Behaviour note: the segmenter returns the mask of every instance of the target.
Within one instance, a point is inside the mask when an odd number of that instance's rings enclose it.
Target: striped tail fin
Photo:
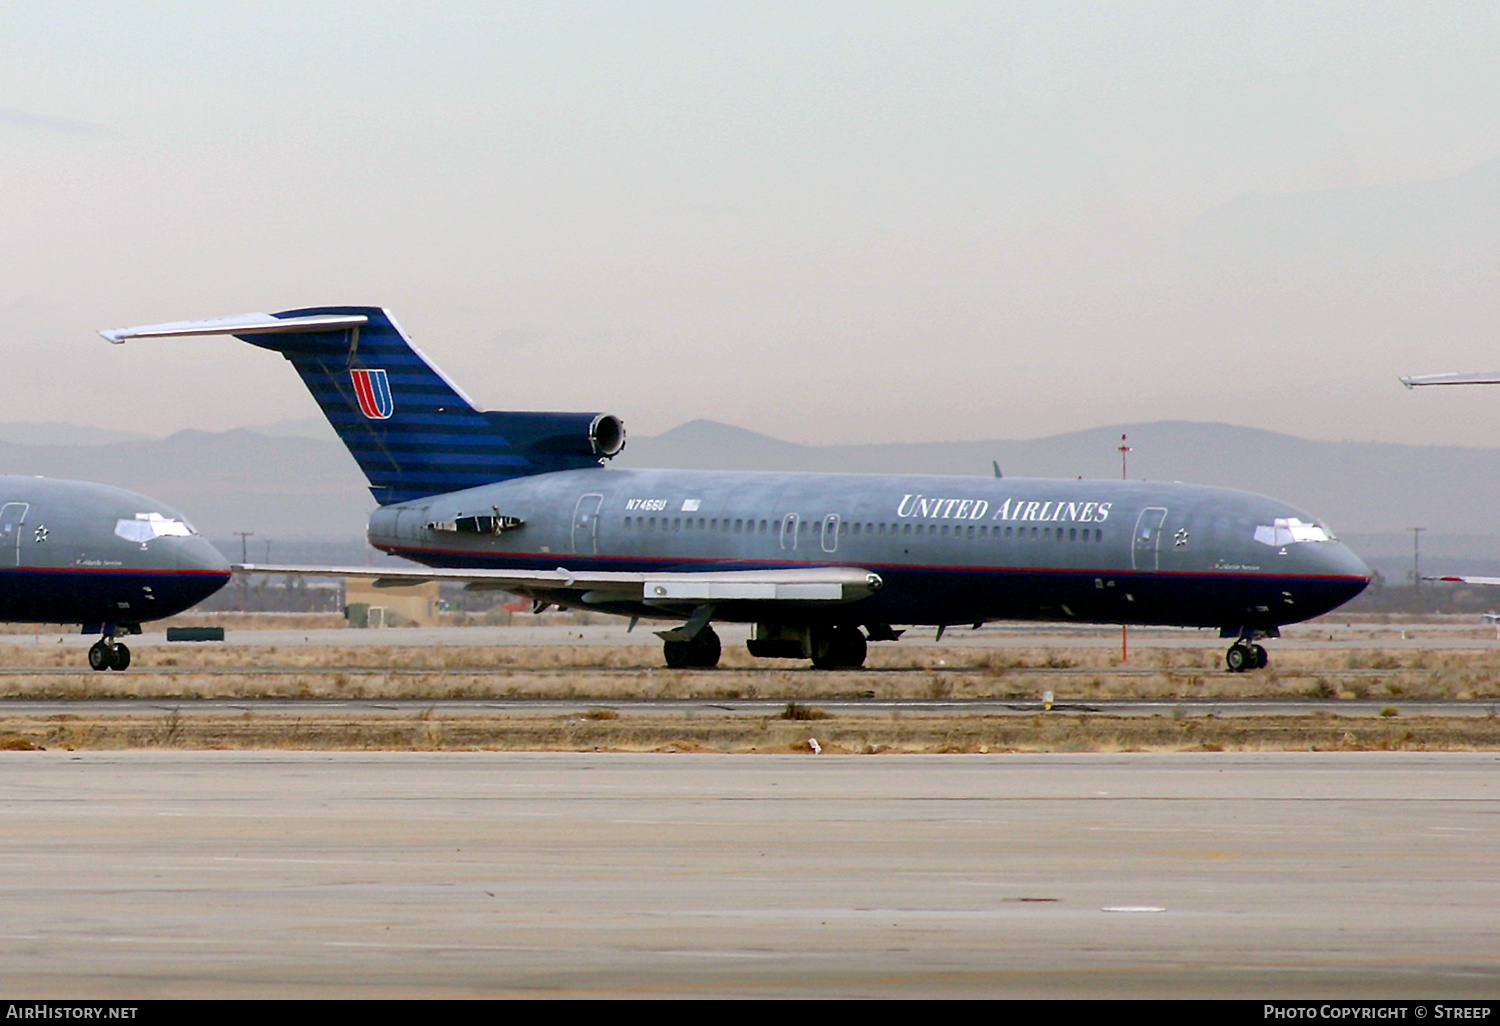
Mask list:
[[[596,466],[625,447],[624,425],[612,415],[594,413],[487,412],[476,410],[471,401],[409,342],[386,310],[375,307],[319,307],[206,321],[184,322],[100,332],[113,343],[131,338],[228,333],[254,345],[281,353],[292,365],[365,474],[377,503],[384,505],[533,474]]]

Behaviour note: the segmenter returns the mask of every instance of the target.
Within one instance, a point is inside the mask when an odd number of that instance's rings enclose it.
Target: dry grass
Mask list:
[[[1331,716],[1193,719],[1050,715],[1027,717],[918,717],[824,719],[815,725],[771,717],[652,717],[596,718],[583,714],[563,717],[439,716],[429,711],[408,718],[205,715],[177,711],[131,718],[55,717],[45,721],[6,720],[0,723],[0,752],[35,748],[94,749],[152,748],[219,749],[404,750],[685,751],[736,753],[811,752],[810,738],[829,754],[1312,750],[1343,751],[1392,750],[1500,750],[1500,721],[1495,718],[1419,718],[1350,720]]]
[[[1361,719],[1309,716],[1211,719],[1177,713],[1157,718],[1085,716],[1062,712],[1033,716],[926,716],[906,711],[889,719],[829,716],[813,703],[842,698],[1035,700],[1050,690],[1059,706],[1120,697],[1157,700],[1293,698],[1400,700],[1500,698],[1500,649],[1361,648],[1330,641],[1315,647],[1273,647],[1270,669],[1239,675],[1222,671],[1220,647],[1139,647],[1122,666],[1117,649],[1065,644],[992,647],[918,642],[871,646],[868,666],[856,671],[819,672],[798,661],[755,660],[739,645],[726,645],[722,667],[713,671],[664,669],[658,644],[423,647],[404,643],[397,629],[380,645],[285,645],[202,644],[138,647],[129,672],[87,672],[79,647],[0,639],[0,696],[15,698],[144,698],[183,702],[176,711],[138,716],[0,721],[0,752],[38,747],[525,749],[652,751],[810,751],[814,736],[825,753],[1306,749],[1500,749],[1496,718],[1431,718],[1396,714]],[[351,715],[211,715],[193,711],[193,700],[211,698],[399,699],[429,703],[444,699],[525,698],[577,700],[579,712],[570,716],[439,715],[432,709],[406,718]],[[750,716],[699,710],[681,717],[623,716],[608,704],[641,699],[772,699],[786,704],[782,715]],[[1416,632],[1423,625],[1363,623],[1327,627],[1336,638]],[[1452,639],[1468,629],[1450,622],[1432,627]]]
[[[887,699],[1032,699],[1051,690],[1059,702],[1122,698],[1158,700],[1280,698],[1500,699],[1500,650],[1436,650],[1321,648],[1280,648],[1268,670],[1239,674],[1224,673],[1217,648],[1142,648],[1123,666],[1115,650],[1092,648],[996,648],[924,645],[873,646],[867,666],[855,671],[816,672],[800,661],[755,660],[739,646],[726,646],[723,665],[715,670],[664,669],[657,645],[491,646],[416,647],[393,644],[374,646],[200,644],[138,649],[127,673],[92,673],[82,668],[82,651],[69,645],[0,644],[0,698],[400,698],[404,699],[541,698],[620,700],[635,698],[775,698],[801,702],[856,697]]]

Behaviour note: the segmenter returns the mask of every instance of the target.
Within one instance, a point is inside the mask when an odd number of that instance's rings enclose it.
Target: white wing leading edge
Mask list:
[[[1409,389],[1418,386],[1472,384],[1500,384],[1500,372],[1464,374],[1455,373],[1437,374],[1399,378],[1400,382]]]
[[[1424,576],[1422,580],[1462,583],[1489,586],[1500,586],[1500,577],[1461,575],[1446,575],[1444,576],[1428,577]]]

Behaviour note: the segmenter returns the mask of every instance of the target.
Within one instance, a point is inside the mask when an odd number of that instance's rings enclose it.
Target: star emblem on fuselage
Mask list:
[[[1174,545],[1177,547],[1186,547],[1189,539],[1189,531],[1185,528],[1181,528],[1174,534]]]
[[[47,540],[49,533],[46,525],[40,525],[35,529],[34,536],[35,543],[40,543]]]

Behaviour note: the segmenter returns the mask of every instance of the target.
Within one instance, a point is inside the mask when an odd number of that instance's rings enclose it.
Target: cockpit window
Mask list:
[[[1279,547],[1294,543],[1309,542],[1323,542],[1335,540],[1333,535],[1321,524],[1304,522],[1297,518],[1276,518],[1270,526],[1256,526],[1254,533],[1254,540],[1268,546]]]
[[[122,519],[118,521],[114,533],[128,541],[145,543],[155,538],[166,536],[191,536],[197,533],[192,526],[183,520],[165,517],[156,511],[147,513],[137,513],[133,519]]]

